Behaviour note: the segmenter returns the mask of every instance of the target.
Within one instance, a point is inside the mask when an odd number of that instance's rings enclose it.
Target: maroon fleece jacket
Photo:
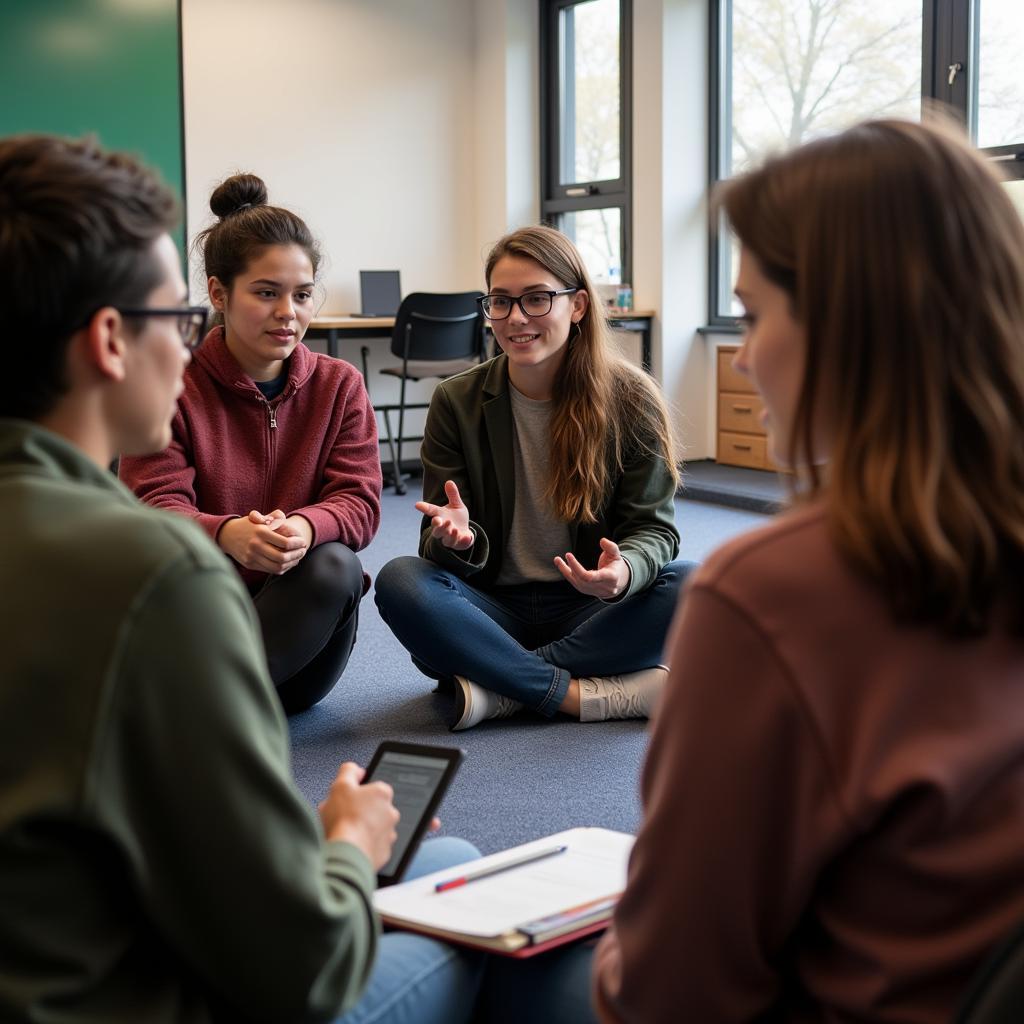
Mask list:
[[[172,427],[173,437],[168,449],[154,455],[121,458],[119,477],[147,504],[183,513],[198,522],[214,541],[224,522],[256,510],[266,513],[279,508],[287,515],[301,514],[314,528],[313,546],[337,540],[357,551],[368,545],[379,528],[382,479],[375,416],[360,373],[351,364],[313,352],[300,342],[289,359],[287,383],[282,393],[269,403],[227,349],[221,326],[210,331],[185,373],[185,386]],[[262,584],[266,575],[237,567],[252,592]]]

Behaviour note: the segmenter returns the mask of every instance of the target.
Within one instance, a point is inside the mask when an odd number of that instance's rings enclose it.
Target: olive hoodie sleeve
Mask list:
[[[291,778],[286,726],[267,675],[253,610],[241,583],[226,565],[193,551],[173,560],[138,597],[126,623],[106,706],[100,713],[86,780],[85,807],[115,839],[126,861],[125,879],[149,919],[173,951],[229,1009],[230,1019],[306,1021],[330,1020],[354,1003],[366,981],[375,952],[378,925],[369,903],[375,875],[364,854],[349,844],[324,841],[319,820],[300,795]]]
[[[663,567],[674,559],[678,553],[680,537],[675,524],[675,482],[663,458],[651,449],[637,449],[626,461],[614,492],[608,518],[607,533],[618,546],[631,571],[629,586],[620,599],[639,593],[651,585]]]

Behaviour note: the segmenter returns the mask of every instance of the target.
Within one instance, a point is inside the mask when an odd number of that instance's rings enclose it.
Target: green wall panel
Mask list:
[[[94,132],[106,147],[133,152],[158,169],[181,199],[184,193],[179,0],[0,0],[0,135],[27,132],[51,132],[75,137]]]

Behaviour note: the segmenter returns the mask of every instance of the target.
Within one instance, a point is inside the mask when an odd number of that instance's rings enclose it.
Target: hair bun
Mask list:
[[[213,191],[210,200],[210,208],[217,217],[223,219],[237,212],[242,208],[266,205],[268,200],[267,188],[262,179],[255,175],[247,173],[238,173],[228,178]]]

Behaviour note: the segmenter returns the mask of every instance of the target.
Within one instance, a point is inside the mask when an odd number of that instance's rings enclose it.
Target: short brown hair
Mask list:
[[[70,140],[48,135],[20,135],[0,140],[0,303],[5,313],[6,351],[5,369],[11,383],[0,392],[0,415],[33,419],[45,414],[66,390],[65,367],[68,340],[96,310],[105,306],[139,307],[164,276],[153,250],[154,241],[177,223],[177,203],[172,193],[154,173],[126,154],[103,150],[94,139]]]
[[[805,329],[809,347],[791,442],[790,463],[807,473],[809,494],[825,496],[832,532],[845,553],[890,595],[896,613],[966,633],[985,629],[996,597],[1011,596],[1024,626],[1024,264],[1024,226],[995,171],[955,129],[943,123],[871,121],[780,156],[723,187],[722,204],[737,235],[767,277],[789,293],[795,318]],[[827,410],[833,441],[826,481],[813,466],[812,427],[817,409]]]

